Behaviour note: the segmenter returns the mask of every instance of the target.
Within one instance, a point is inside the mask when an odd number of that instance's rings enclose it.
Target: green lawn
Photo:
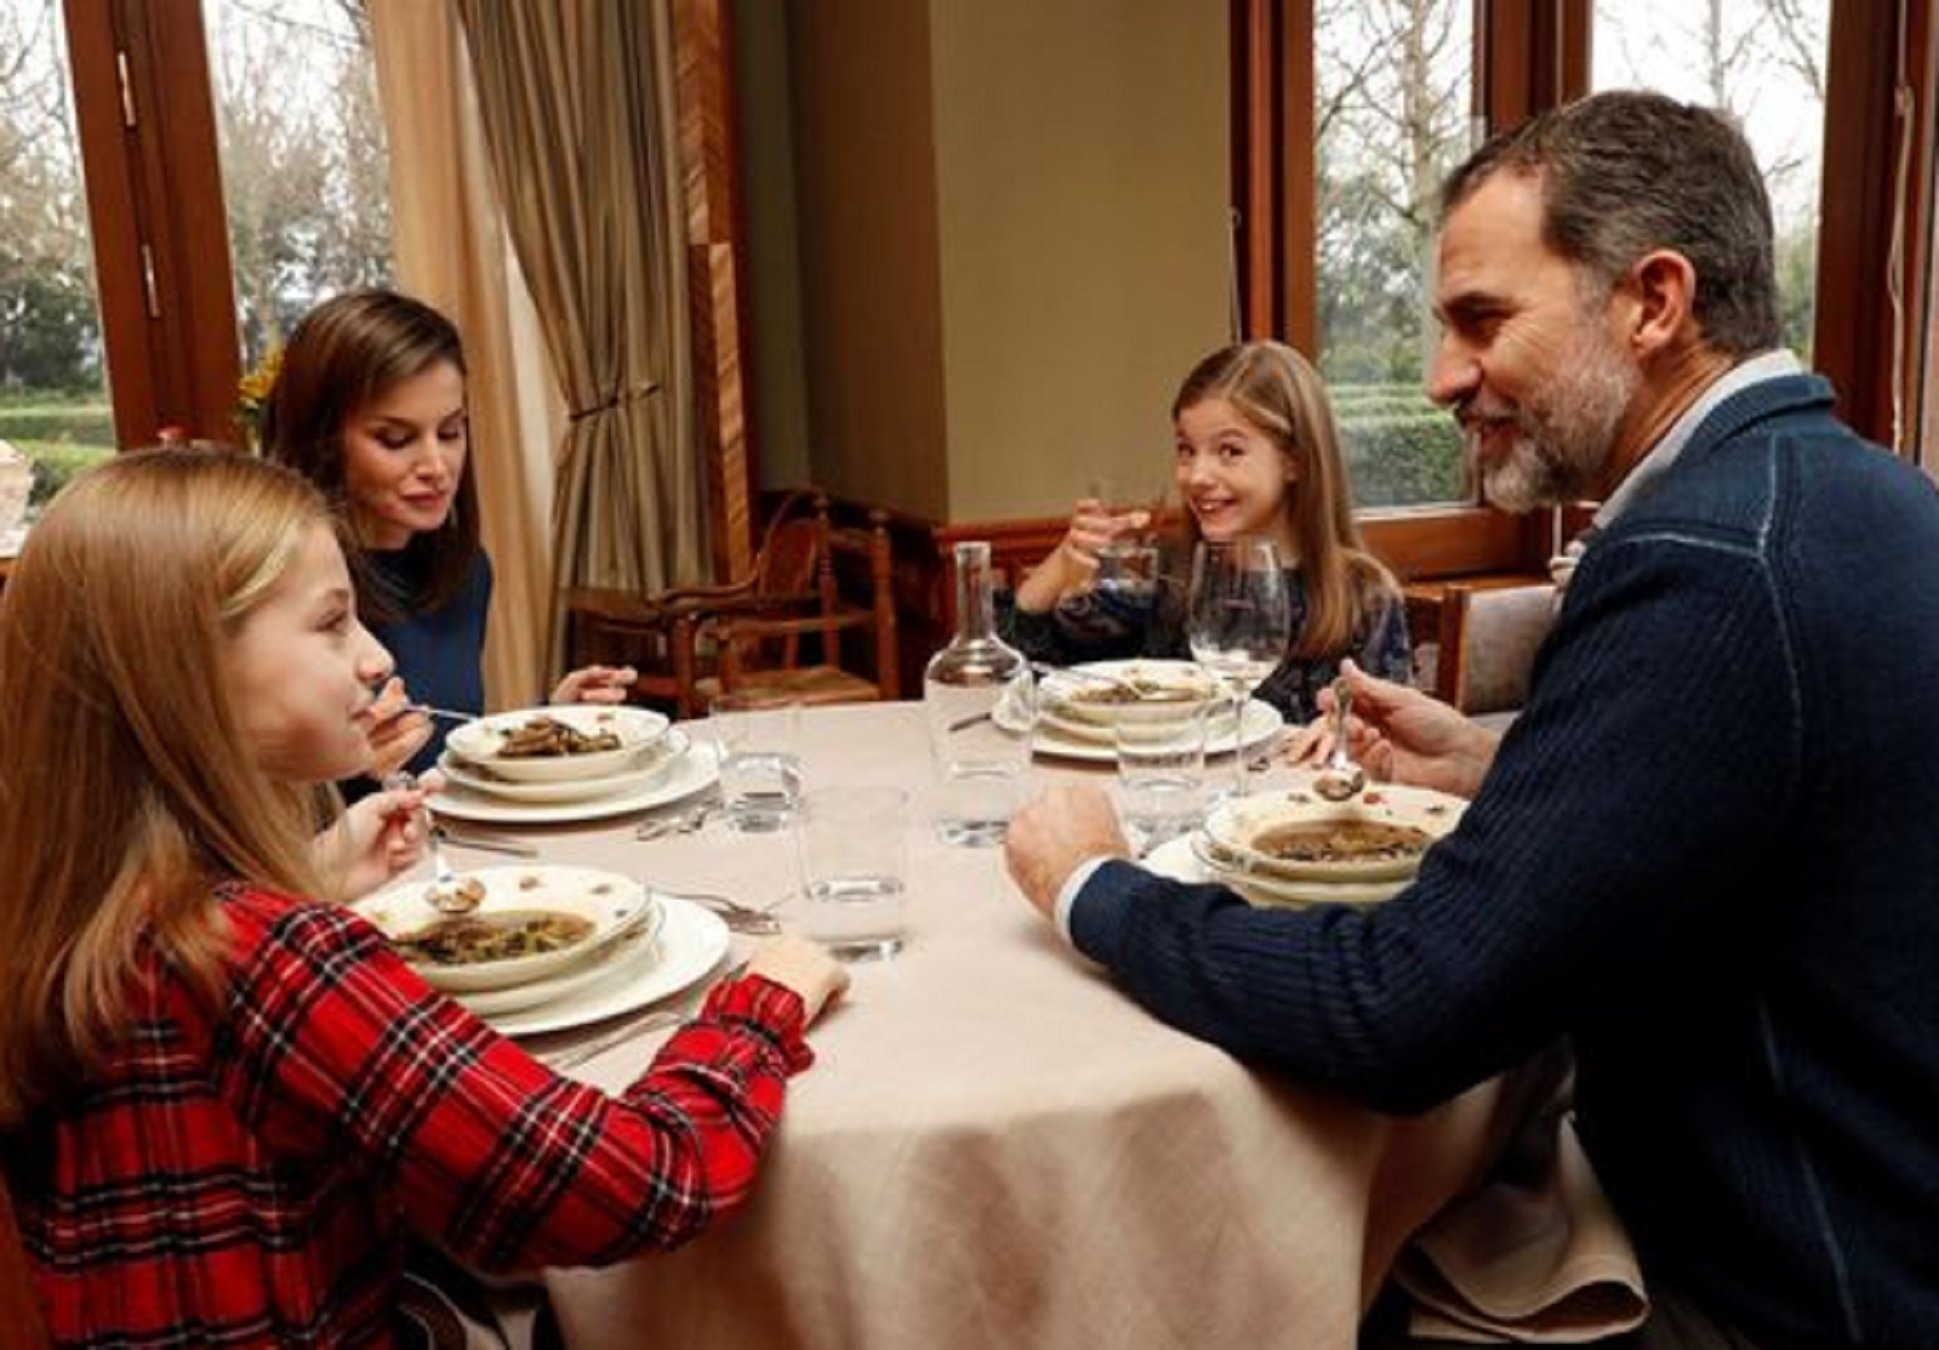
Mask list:
[[[31,394],[0,397],[0,440],[6,440],[39,467],[31,504],[38,506],[77,473],[115,452],[112,409],[99,399],[65,399]]]

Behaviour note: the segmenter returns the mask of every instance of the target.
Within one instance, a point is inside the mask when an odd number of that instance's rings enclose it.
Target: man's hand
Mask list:
[[[1131,851],[1108,795],[1093,784],[1053,786],[1017,812],[1009,822],[1005,844],[1006,860],[1011,875],[1030,902],[1049,918],[1053,914],[1058,893],[1066,880],[1082,861],[1101,856],[1130,858]]]
[[[1500,737],[1472,722],[1451,707],[1409,687],[1372,677],[1347,660],[1340,669],[1350,681],[1353,697],[1348,723],[1349,752],[1377,779],[1427,787],[1465,797],[1474,797],[1493,760]],[[1330,750],[1330,736],[1307,747],[1314,757]],[[1319,703],[1329,715],[1332,710],[1331,690],[1319,693]]]

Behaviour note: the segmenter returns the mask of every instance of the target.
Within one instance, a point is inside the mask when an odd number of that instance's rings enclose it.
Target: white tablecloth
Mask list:
[[[917,818],[910,827],[910,942],[895,961],[856,965],[852,993],[809,1034],[820,1062],[792,1083],[786,1113],[750,1206],[685,1249],[603,1270],[547,1273],[568,1344],[769,1350],[773,1347],[1175,1347],[1351,1347],[1359,1317],[1406,1238],[1473,1177],[1493,1128],[1498,1089],[1491,1083],[1426,1116],[1400,1122],[1260,1073],[1155,1021],[1071,949],[1022,900],[1004,874],[1000,851],[948,848]],[[793,886],[792,840],[732,834],[716,823],[697,834],[640,843],[628,822],[538,833],[547,857],[645,874],[656,886],[726,891],[751,904],[774,900]],[[803,733],[810,786],[896,782],[916,790],[919,818],[929,768],[917,704],[833,708],[809,713]],[[640,1072],[659,1035],[612,1050],[578,1072],[614,1088]]]

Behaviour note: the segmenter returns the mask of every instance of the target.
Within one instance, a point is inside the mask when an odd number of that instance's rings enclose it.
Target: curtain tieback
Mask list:
[[[661,387],[658,381],[644,381],[630,386],[612,398],[591,407],[570,412],[569,421],[575,424],[588,418],[613,409],[623,402],[632,401],[658,392]]]

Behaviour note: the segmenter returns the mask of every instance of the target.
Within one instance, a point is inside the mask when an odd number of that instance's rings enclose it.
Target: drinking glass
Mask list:
[[[1194,658],[1221,681],[1230,696],[1234,739],[1234,792],[1243,796],[1247,786],[1243,720],[1245,706],[1255,688],[1275,670],[1284,657],[1291,638],[1291,600],[1286,577],[1275,543],[1263,537],[1244,536],[1228,541],[1200,541],[1195,550],[1187,602],[1187,641]]]
[[[1135,848],[1141,854],[1196,827],[1202,814],[1205,748],[1214,699],[1149,709],[1145,717],[1116,719],[1112,729],[1119,779],[1120,813]]]
[[[801,791],[802,770],[798,747],[799,701],[747,690],[718,694],[711,703],[709,727],[720,752],[719,778],[724,818],[731,829],[747,832],[772,832],[791,823]]]
[[[886,958],[900,949],[904,935],[907,794],[895,787],[824,788],[804,794],[794,823],[802,883],[800,899],[789,908],[796,927],[842,959]]]
[[[1127,618],[1141,620],[1152,608],[1156,594],[1159,564],[1159,550],[1153,545],[1134,543],[1112,543],[1100,547],[1095,554],[1097,569],[1092,578],[1092,588],[1099,601],[1108,609],[1122,614]]]

